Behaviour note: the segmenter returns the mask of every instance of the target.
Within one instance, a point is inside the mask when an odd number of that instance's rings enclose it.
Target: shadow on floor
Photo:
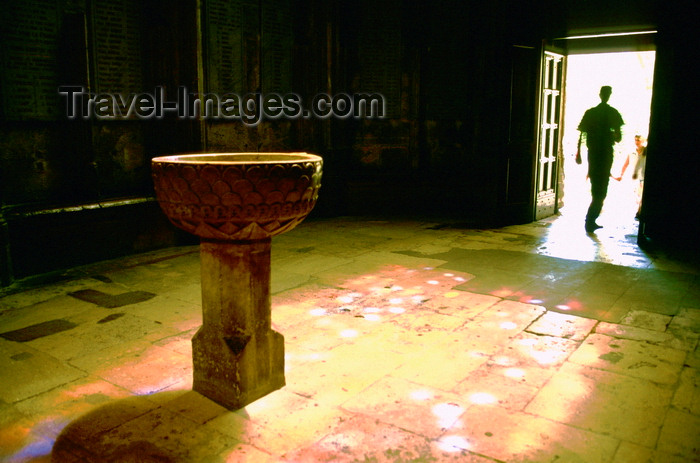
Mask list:
[[[145,396],[136,396],[112,401],[89,412],[68,424],[56,439],[51,455],[51,462],[56,463],[185,463],[196,461],[223,462],[224,458],[217,455],[219,448],[207,435],[206,427],[198,426],[190,420],[206,421],[219,416],[233,413],[217,405],[193,391],[167,391]],[[240,432],[245,433],[245,421],[240,418]],[[228,434],[235,434],[235,426],[228,426]],[[235,413],[243,417],[246,411],[242,409]]]

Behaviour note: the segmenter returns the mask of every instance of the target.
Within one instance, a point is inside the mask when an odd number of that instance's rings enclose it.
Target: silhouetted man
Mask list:
[[[588,155],[588,174],[591,184],[591,190],[592,200],[587,212],[585,226],[586,231],[590,233],[601,227],[596,221],[601,212],[608,188],[611,168],[613,161],[613,145],[621,140],[621,127],[624,123],[619,112],[607,104],[612,92],[611,86],[602,86],[600,92],[600,104],[586,111],[578,127],[581,134],[579,138],[579,151],[580,149],[581,137],[585,132]]]

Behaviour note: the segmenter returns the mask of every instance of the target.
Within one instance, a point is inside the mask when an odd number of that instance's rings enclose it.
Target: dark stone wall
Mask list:
[[[697,43],[688,39],[697,28],[686,2],[674,2],[659,10],[659,24],[649,138],[648,142],[645,187],[642,205],[640,229],[640,244],[652,247],[671,248],[686,256],[700,253],[700,181],[700,156],[695,134],[700,123],[697,108],[699,98],[697,66],[690,65],[687,59],[697,52]]]
[[[351,12],[335,22],[341,38],[335,57],[344,70],[342,88],[352,92],[381,91],[387,100],[388,116],[385,120],[346,120],[337,122],[334,128],[343,134],[333,138],[343,142],[332,147],[334,155],[343,158],[333,161],[342,164],[346,214],[425,214],[457,217],[476,223],[503,223],[502,191],[505,181],[510,110],[511,46],[517,43],[538,48],[543,37],[554,36],[558,26],[564,34],[562,11],[544,2],[468,2],[452,0],[426,2],[382,1],[346,2]]]
[[[149,160],[156,155],[197,150],[201,146],[197,122],[169,118],[146,120],[134,118],[120,120],[71,118],[66,117],[66,99],[59,96],[59,86],[78,86],[95,93],[153,93],[155,84],[174,94],[179,84],[197,88],[197,29],[195,1],[86,0],[35,1],[7,3],[0,18],[0,205],[0,285],[7,286],[15,280],[47,272],[58,272],[67,267],[189,241],[169,225],[154,201]]]

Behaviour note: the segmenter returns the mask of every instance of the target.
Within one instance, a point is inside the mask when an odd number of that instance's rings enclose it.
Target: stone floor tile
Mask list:
[[[453,391],[470,402],[479,405],[497,405],[505,409],[522,411],[537,393],[538,388],[524,381],[525,371],[512,369],[507,370],[494,365],[484,365],[468,375]]]
[[[504,353],[496,353],[484,366],[492,369],[495,374],[505,377],[516,379],[526,385],[537,388],[541,388],[551,377],[557,370],[554,368],[550,368],[535,366],[528,361],[506,355],[501,355]]]
[[[669,326],[666,332],[673,336],[675,340],[674,344],[678,345],[680,349],[686,350],[693,351],[694,345],[696,349],[700,342],[700,333],[696,333],[683,328],[679,328],[675,326]]]
[[[391,345],[387,342],[383,349],[378,335],[371,340],[367,339],[360,343],[342,345],[324,352],[316,352],[293,348],[287,350],[285,370],[286,382],[285,390],[313,400],[325,406],[338,406],[396,369],[405,361],[406,355],[390,350]]]
[[[201,284],[199,276],[199,272],[193,273],[198,276],[195,278],[191,277],[190,282],[179,285],[157,294],[159,296],[166,297],[173,300],[183,302],[188,304],[194,312],[200,311],[201,305]]]
[[[93,376],[87,376],[57,388],[53,389],[16,403],[15,407],[34,422],[33,430],[48,438],[55,439],[65,426],[73,420],[95,408],[115,400],[121,399],[131,396],[130,392]]]
[[[700,341],[696,345],[695,349],[688,353],[686,360],[686,365],[690,367],[700,369]]]
[[[201,325],[202,321],[201,300],[197,305],[187,301],[183,301],[175,298],[171,295],[161,296],[159,295],[147,301],[132,305],[122,309],[117,309],[119,313],[125,313],[145,319],[166,327],[175,329],[179,332],[197,327]],[[198,290],[198,295],[201,299],[201,293]]]
[[[399,378],[385,377],[343,404],[342,408],[351,413],[368,415],[386,424],[391,424],[398,427],[432,439],[439,437],[445,431],[450,429],[465,410],[468,403],[459,396],[428,387]]]
[[[687,463],[688,461],[685,457],[672,455],[667,453],[657,451],[653,449],[622,441],[611,463],[637,463],[641,462],[650,463]]]
[[[422,239],[413,239],[409,242],[401,242],[403,249],[407,249],[411,251],[403,251],[403,253],[410,252],[420,256],[429,257],[437,254],[449,252],[459,238],[447,237],[434,237],[430,238],[426,237]],[[472,245],[475,243],[471,242],[469,243]]]
[[[0,383],[0,400],[9,403],[17,402],[71,382],[87,375],[84,371],[63,363],[50,355],[23,344],[0,339],[0,369],[3,379]]]
[[[367,219],[369,220],[362,220],[362,227],[357,230],[363,234],[373,236],[377,236],[391,239],[392,241],[397,239],[400,240],[412,238],[420,238],[422,235],[421,231],[423,231],[422,227],[418,228],[406,227],[406,225],[411,225],[416,222],[410,221],[403,221],[399,219],[395,220]]]
[[[680,305],[682,311],[685,308],[692,308],[696,309],[700,308],[700,284],[696,283],[695,282],[681,298]]]
[[[463,441],[465,449],[500,461],[515,462],[533,462],[556,461],[596,463],[610,462],[620,441],[611,437],[568,426],[526,413],[506,410],[497,406],[472,406],[461,417],[458,423],[441,437],[442,440],[453,439]]]
[[[345,300],[355,300],[358,296],[351,290],[316,284],[309,284],[298,290],[281,292],[273,297],[271,311],[273,324],[283,333],[293,326],[307,324],[311,320],[331,314],[340,313],[345,304]]]
[[[354,302],[365,314],[372,308],[375,312],[384,310],[384,315],[392,314],[399,315],[409,311],[413,314],[424,313],[440,313],[444,315],[457,315],[452,313],[444,313],[434,309],[435,304],[428,304],[432,299],[439,298],[444,294],[451,294],[455,292],[421,282],[412,285],[410,281],[402,280],[394,280],[387,283],[386,287],[373,287],[366,291],[366,295]],[[361,294],[363,290],[358,290]]]
[[[649,290],[656,291],[665,289],[675,292],[683,292],[692,287],[695,280],[695,273],[691,271],[687,268],[682,271],[673,271],[658,269],[652,272],[640,272],[631,290],[644,294],[644,292]]]
[[[440,260],[407,256],[403,256],[399,254],[380,251],[376,251],[366,252],[356,257],[346,264],[331,268],[317,276],[320,282],[330,282],[328,283],[347,280],[350,275],[362,276],[367,275],[380,274],[389,266],[399,266],[403,268],[405,274],[409,274],[410,270],[424,268],[433,268],[442,263]]]
[[[623,312],[624,316],[630,311],[636,310],[670,316],[677,314],[680,308],[682,296],[677,293],[666,293],[651,293],[643,295],[627,294],[620,296],[613,306],[616,312]]]
[[[336,326],[336,330],[327,330],[321,331],[312,326],[300,327],[291,332],[283,332],[285,340],[285,344],[300,345],[307,349],[321,353],[337,347],[348,342],[348,338],[357,336],[361,333],[353,328],[346,325],[344,326]],[[320,335],[311,337],[312,333],[317,333]]]
[[[93,374],[111,383],[128,390],[137,395],[150,394],[164,389],[186,378],[191,385],[192,369],[192,358],[168,349],[152,345],[134,344],[133,351],[128,351],[121,356],[109,357],[108,352],[102,352],[107,358],[101,355],[80,360],[77,366],[90,365]]]
[[[499,297],[506,297],[525,287],[538,277],[512,271],[491,269],[479,271],[477,277],[455,287],[457,289],[476,293],[493,295]],[[459,268],[450,267],[451,269],[465,271]],[[476,274],[478,272],[471,272]]]
[[[81,301],[65,295],[61,295],[32,305],[6,311],[0,314],[0,333],[3,333],[24,328],[33,325],[57,319],[67,319],[93,309],[94,305]]]
[[[477,369],[488,360],[488,356],[493,352],[496,347],[488,337],[481,338],[472,335],[473,331],[463,331],[452,333],[433,332],[418,333],[413,339],[412,346],[406,349],[402,365],[389,374],[397,377],[438,389],[447,391],[451,390],[471,372]]]
[[[556,337],[539,335],[524,332],[517,335],[492,357],[492,361],[502,364],[506,363],[521,366],[528,366],[545,368],[558,366],[564,363],[567,359],[579,346],[578,342],[566,339]]]
[[[89,412],[80,416],[65,427],[56,440],[58,442],[63,435],[66,441],[72,446],[84,447],[84,443],[89,443],[98,436],[151,411],[158,408],[157,404],[145,397],[137,396],[132,396],[117,400],[113,400],[94,408]]]
[[[271,294],[276,294],[280,292],[299,287],[312,281],[310,276],[281,270],[273,270],[271,273],[271,289],[270,287]]]
[[[603,322],[618,323],[628,314],[631,307],[620,303],[621,300],[618,300],[615,304],[602,314],[600,316],[598,319]],[[669,313],[673,313],[676,309],[675,308]]]
[[[356,415],[342,422],[327,436],[314,445],[283,456],[282,461],[298,463],[313,463],[322,461],[345,462],[357,462],[360,454],[365,461],[456,461],[468,463],[488,463],[494,461],[477,455],[448,443],[429,439],[362,415]]]
[[[517,302],[515,301],[503,300],[484,311],[472,320],[466,327],[472,328],[477,326],[481,329],[492,330],[490,329],[502,330],[508,333],[512,337],[523,330],[546,311],[544,307],[536,305]]]
[[[620,324],[601,322],[595,327],[595,333],[622,339],[636,340],[680,350],[689,351],[693,349],[695,342],[690,342],[688,339],[680,338],[669,332],[664,332]]]
[[[452,291],[455,286],[460,284],[473,278],[472,274],[460,272],[456,272],[435,267],[432,261],[416,263],[410,266],[398,267],[396,273],[396,279],[399,286],[405,289],[419,289],[424,293],[433,296],[443,294]]]
[[[676,391],[672,401],[672,405],[681,411],[695,415],[700,416],[700,369],[687,367],[684,367],[681,374],[680,383]]]
[[[555,308],[559,311],[563,311],[572,315],[606,321],[618,321],[622,314],[617,316],[614,314],[609,315],[608,312],[612,309],[619,297],[617,294],[605,293],[601,293],[581,289],[577,289],[556,304]],[[615,317],[614,320],[610,320],[610,316]],[[624,313],[628,313],[626,309]]]
[[[318,253],[302,252],[298,252],[283,258],[273,260],[272,271],[273,279],[277,272],[284,272],[293,273],[298,275],[311,276],[321,273],[326,273],[329,269],[350,263],[352,261],[347,258],[342,258],[330,255],[325,255]]]
[[[7,462],[27,462],[33,457],[38,457],[50,454],[53,439],[48,438],[43,435],[40,430],[36,430],[36,425],[42,422],[41,418],[37,421],[23,414],[13,405],[2,402],[0,402],[0,461]]]
[[[409,317],[394,316],[392,321],[394,325],[401,329],[404,329],[408,331],[422,333],[434,331],[441,331],[446,332],[453,331],[463,326],[468,321],[461,316],[456,316],[428,311],[421,311],[423,312],[413,314]]]
[[[597,265],[598,271],[579,286],[579,290],[622,296],[633,284],[640,271],[639,269],[607,265]]]
[[[647,379],[658,383],[671,385],[677,382],[687,353],[680,350],[655,345],[640,341],[614,338],[610,336],[599,334],[591,334],[581,345],[578,350],[571,355],[569,361],[581,365],[613,372],[637,378]]]
[[[191,358],[192,354],[192,339],[198,328],[181,332],[176,335],[163,338],[153,343],[153,345],[165,348],[172,351],[176,352]]]
[[[23,308],[51,300],[57,297],[63,297],[70,292],[77,291],[89,288],[102,282],[96,279],[88,277],[81,273],[80,277],[72,278],[66,278],[65,280],[38,286],[31,286],[21,290],[5,295],[0,292],[0,296],[2,301],[2,307],[9,309]]]
[[[350,259],[361,258],[365,258],[368,249],[382,249],[382,244],[385,244],[390,239],[383,237],[379,237],[367,235],[353,231],[348,231],[343,233],[343,241],[329,239],[327,240],[318,240],[316,236],[310,241],[315,253]],[[386,262],[386,259],[379,258],[380,261]],[[333,273],[333,268],[329,270]]]
[[[134,290],[139,290],[155,294],[161,294],[171,288],[189,281],[192,277],[183,270],[183,261],[178,261],[178,268],[163,266],[157,267],[149,265],[129,265],[124,261],[124,265],[114,266],[101,274],[100,278],[106,281],[101,285],[93,284],[88,289],[101,291],[108,294],[115,295]]]
[[[199,270],[199,243],[155,250],[148,252],[135,254],[80,267],[83,272],[101,281],[108,280],[117,283],[121,283],[117,275],[126,270],[144,267],[156,268],[168,273],[172,268],[176,272],[181,271],[188,275]],[[139,279],[132,279],[133,282]]]
[[[161,393],[160,395],[165,397],[173,395],[172,399],[164,399],[158,402],[163,408],[181,415],[197,424],[201,425],[221,415],[229,412],[229,410],[207,398],[195,391],[191,390],[187,390],[174,393]]]
[[[584,340],[598,322],[596,320],[548,311],[528,327],[526,331],[537,334],[553,336],[578,341]]]
[[[504,299],[516,301],[531,304],[540,305],[550,310],[557,311],[557,307],[561,301],[567,298],[569,293],[565,291],[557,292],[544,289],[532,288],[531,285],[520,290],[512,292],[509,296],[504,296]]]
[[[184,376],[177,381],[161,389],[157,394],[176,393],[180,393],[183,391],[191,390],[192,386],[192,377]],[[149,399],[153,399],[154,394],[149,395]]]
[[[462,274],[454,274],[435,267],[434,263],[443,261],[434,260],[411,262],[410,265],[398,264],[390,257],[387,263],[382,264],[376,273],[366,273],[361,276],[362,281],[355,279],[355,285],[350,285],[346,279],[342,287],[350,287],[361,292],[368,289],[368,285],[364,284],[364,280],[369,277],[376,278],[388,283],[381,287],[388,290],[388,294],[400,293],[404,291],[414,292],[419,289],[422,293],[429,291],[438,294],[442,291],[450,290],[454,285],[464,281],[470,275]],[[372,284],[373,290],[378,286]]]
[[[123,412],[119,407],[128,407],[122,402],[99,408],[70,424],[58,438],[54,450],[54,456],[59,462],[64,449],[70,451],[71,447],[79,447],[88,455],[87,462],[120,461],[166,461],[176,463],[183,463],[195,461],[211,461],[225,449],[237,443],[234,438],[212,430],[197,426],[191,421],[174,412],[158,407],[123,423],[119,414]],[[85,427],[93,422],[119,423],[117,425],[103,431],[86,432]]]
[[[0,457],[4,463],[52,463],[52,457],[51,455],[54,444],[53,440],[47,439],[40,437],[31,436],[28,440],[24,441],[24,445],[21,449],[14,453],[9,453],[3,456],[3,450],[0,450]],[[75,463],[80,463],[80,460],[75,460]],[[71,463],[69,460],[61,463]]]
[[[303,348],[322,352],[347,343],[352,343],[367,336],[377,329],[376,321],[354,316],[349,312],[341,312],[336,314],[323,313],[318,316],[310,316],[307,322],[291,330],[282,331],[287,343],[298,344],[303,340]]]
[[[339,281],[343,281],[351,277],[360,277],[368,275],[374,275],[381,272],[381,267],[386,263],[376,262],[368,262],[366,258],[365,260],[352,259],[346,264],[330,269],[321,276],[319,276],[315,283],[323,284],[329,286],[335,286]]]
[[[676,315],[681,308],[681,303],[684,298],[684,292],[661,286],[656,288],[650,287],[636,293],[631,290],[620,297],[618,304],[623,305],[628,307],[630,311],[636,310],[670,316]]]
[[[84,301],[96,306],[111,309],[120,308],[147,301],[155,297],[155,294],[147,291],[130,291],[118,290],[113,293],[101,291],[90,288],[83,290],[69,293],[70,296],[76,299]]]
[[[67,363],[91,374],[97,370],[105,367],[112,363],[125,362],[128,360],[138,359],[144,351],[151,347],[153,343],[141,340],[136,340],[126,343],[113,345],[103,349],[98,347],[87,352],[83,355],[74,359]]]
[[[671,322],[672,317],[671,316],[639,310],[631,310],[620,322],[620,324],[662,332],[666,330],[667,325]]]
[[[662,428],[657,445],[657,449],[663,452],[684,457],[688,461],[700,461],[700,427],[700,416],[682,412],[672,407],[668,412]]]
[[[595,273],[593,270],[586,272],[586,263],[578,263],[575,267],[564,264],[562,260],[555,260],[552,266],[545,271],[535,280],[525,287],[526,291],[546,294],[549,293],[560,293],[567,294],[577,289],[589,278]]]
[[[455,290],[435,296],[432,296],[423,303],[423,306],[441,313],[449,315],[457,315],[466,318],[472,318],[501,301],[499,297]]]
[[[212,461],[220,461],[223,463],[276,463],[280,461],[279,457],[270,454],[249,444],[240,443],[224,451],[220,456],[221,458]]]
[[[671,388],[635,378],[582,366],[570,363],[566,363],[539,392],[530,404],[525,408],[526,412],[555,421],[652,448],[657,438],[673,393]]]
[[[696,308],[682,308],[676,316],[672,320],[668,327],[670,330],[677,329],[681,329],[689,331],[693,333],[700,334],[700,309]]]
[[[99,349],[118,348],[135,341],[153,341],[166,336],[171,336],[177,333],[177,330],[171,327],[163,326],[157,322],[122,312],[116,312],[94,316],[94,313],[83,313],[68,320],[76,324],[75,328],[31,341],[26,344],[38,350],[49,353],[60,360],[73,361],[96,350],[97,345]],[[100,309],[106,311],[109,309]]]
[[[230,436],[243,443],[249,444],[274,455],[281,455],[311,445],[326,436],[341,421],[349,418],[348,414],[337,408],[323,406],[315,401],[286,390],[282,389],[273,392],[240,410],[218,416],[205,424],[204,428],[220,432]]]
[[[674,257],[670,256],[655,256],[649,268],[652,268],[660,271],[676,273],[687,273],[694,274],[694,267],[697,265],[693,263],[694,257],[692,256],[685,256],[690,258],[688,259],[678,259],[678,255]]]

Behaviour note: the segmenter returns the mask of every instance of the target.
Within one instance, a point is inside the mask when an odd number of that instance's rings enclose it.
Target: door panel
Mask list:
[[[565,55],[548,47],[514,46],[511,51],[511,83],[509,132],[504,200],[505,223],[525,223],[552,215],[557,209],[559,154],[561,150],[561,132],[563,116],[563,85],[565,74]]]
[[[536,176],[535,207],[535,220],[547,217],[554,214],[557,208],[558,162],[560,147],[560,133],[563,103],[563,83],[565,64],[565,56],[545,49],[542,59],[540,96],[538,160]]]

